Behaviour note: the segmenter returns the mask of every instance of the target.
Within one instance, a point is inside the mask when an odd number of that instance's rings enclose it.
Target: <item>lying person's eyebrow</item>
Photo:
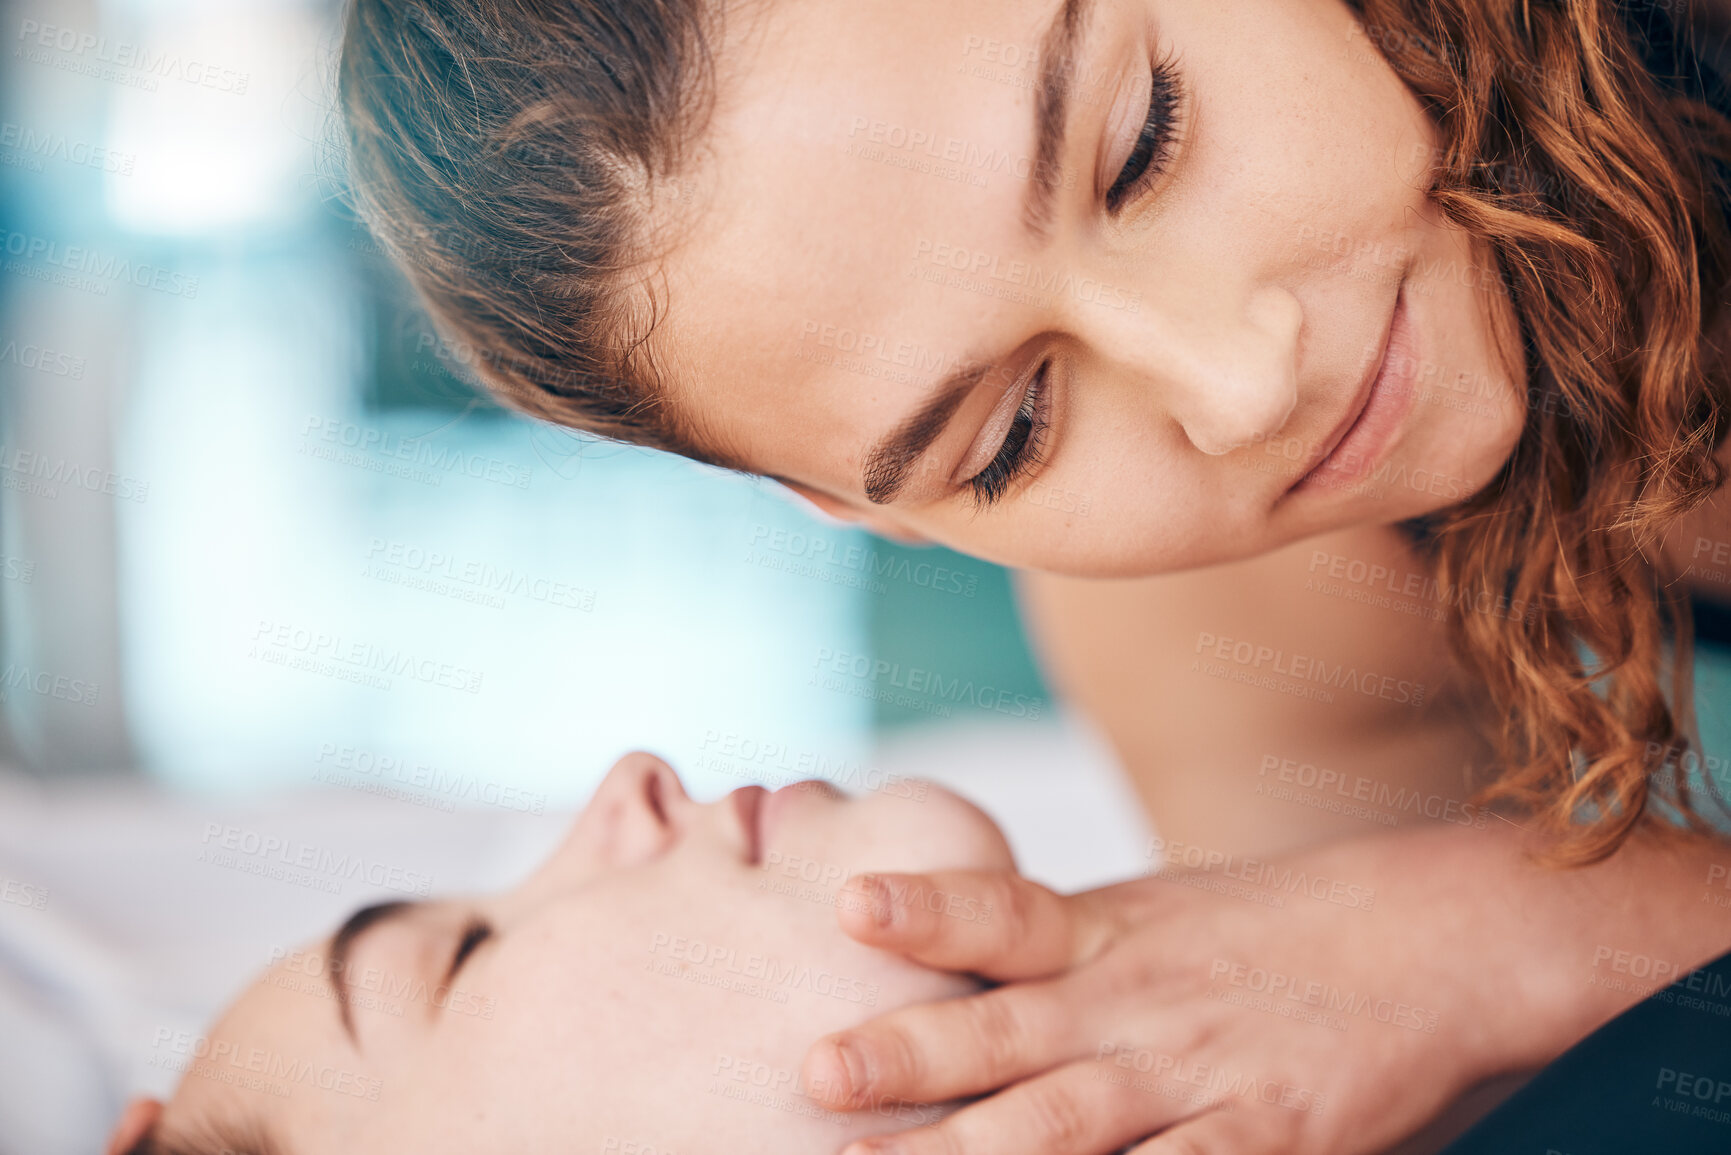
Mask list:
[[[361,907],[348,917],[333,936],[328,952],[328,975],[337,1003],[339,1018],[346,1034],[358,1049],[359,1043],[353,1028],[346,977],[349,958],[357,939],[370,928],[403,916],[423,903],[397,900]]]

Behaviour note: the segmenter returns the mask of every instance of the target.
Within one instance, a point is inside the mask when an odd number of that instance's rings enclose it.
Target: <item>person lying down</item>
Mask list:
[[[358,911],[330,940],[281,955],[187,1052],[188,1066],[169,1101],[133,1100],[111,1136],[107,1155],[311,1155],[317,1153],[617,1152],[621,1155],[695,1155],[704,1151],[837,1152],[854,1138],[936,1122],[948,1109],[902,1104],[838,1115],[806,1097],[797,1077],[805,1051],[818,1038],[899,1006],[967,994],[977,985],[854,942],[838,926],[835,897],[851,872],[1013,868],[1011,853],[996,825],[973,805],[940,788],[852,797],[816,782],[770,792],[747,786],[710,805],[691,801],[672,768],[652,755],[633,753],[613,766],[561,845],[515,890],[481,897],[384,904]]]

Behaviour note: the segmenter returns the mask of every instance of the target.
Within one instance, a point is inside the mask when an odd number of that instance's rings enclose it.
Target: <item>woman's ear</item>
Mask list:
[[[128,1103],[109,1138],[104,1155],[124,1155],[155,1125],[162,1113],[164,1104],[155,1098],[135,1098]]]
[[[849,525],[861,526],[882,537],[907,545],[931,545],[931,539],[916,531],[906,527],[878,508],[861,508],[848,501],[809,487],[801,483],[778,479],[778,483],[801,498],[829,520]]]

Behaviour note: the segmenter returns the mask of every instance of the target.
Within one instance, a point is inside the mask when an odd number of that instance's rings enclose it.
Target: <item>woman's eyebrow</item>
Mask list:
[[[990,370],[989,365],[960,370],[944,380],[913,414],[907,418],[868,452],[862,472],[862,483],[868,500],[879,505],[891,503],[906,484],[914,465],[938,438],[959,406]]]
[[[337,1004],[340,1021],[351,1042],[360,1047],[353,1028],[350,1011],[346,975],[349,958],[356,941],[365,931],[381,923],[402,917],[423,903],[399,900],[374,904],[360,908],[348,917],[333,936],[328,953],[328,974]]]
[[[1061,161],[1072,82],[1077,71],[1076,61],[1092,0],[1066,0],[1042,38],[1039,50],[1041,73],[1035,108],[1035,155],[1023,211],[1024,223],[1039,241],[1045,239],[1050,222],[1052,204],[1061,181],[1062,165]]]
[[[1035,156],[1023,208],[1023,223],[1038,241],[1046,238],[1053,202],[1062,179],[1062,153],[1077,57],[1092,0],[1065,0],[1040,43],[1041,77],[1035,108]],[[986,369],[966,369],[947,377],[921,406],[868,452],[861,475],[865,495],[874,504],[890,504],[905,486],[915,464],[936,440],[966,396],[983,379]]]

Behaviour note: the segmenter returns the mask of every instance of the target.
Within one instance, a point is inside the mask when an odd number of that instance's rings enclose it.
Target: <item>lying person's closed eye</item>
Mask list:
[[[854,1138],[937,1120],[945,1109],[905,1104],[842,1116],[808,1099],[797,1075],[805,1050],[819,1037],[899,1006],[967,993],[977,986],[859,944],[838,929],[835,907],[844,879],[857,871],[1011,867],[1011,853],[995,825],[976,808],[943,790],[847,797],[819,782],[768,792],[750,786],[708,806],[691,801],[671,767],[650,755],[633,753],[614,766],[564,842],[533,875],[509,893],[363,907],[329,939],[284,955],[187,1051],[187,1069],[166,1107],[142,1100],[128,1110],[111,1151],[312,1153],[569,1152],[834,1151]]]

